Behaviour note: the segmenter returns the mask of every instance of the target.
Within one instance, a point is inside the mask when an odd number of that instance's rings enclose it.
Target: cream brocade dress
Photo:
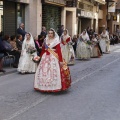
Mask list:
[[[86,43],[87,42],[87,38],[83,36],[82,39],[84,40],[80,40],[79,38],[76,50],[76,55],[78,59],[90,59],[91,55],[91,46]]]
[[[61,47],[62,55],[65,60],[65,61],[68,65],[72,65],[75,64],[75,55],[74,50],[72,44],[71,38],[69,37],[63,37],[63,40],[61,40]],[[66,44],[64,44],[62,43],[66,42]]]

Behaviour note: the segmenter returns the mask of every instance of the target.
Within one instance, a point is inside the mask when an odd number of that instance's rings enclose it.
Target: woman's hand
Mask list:
[[[61,68],[64,64],[63,62],[60,62],[60,63]]]

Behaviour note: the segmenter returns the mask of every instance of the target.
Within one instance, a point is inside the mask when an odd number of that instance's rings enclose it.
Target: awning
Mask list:
[[[94,0],[94,1],[104,5],[106,4],[105,0]]]
[[[30,2],[30,0],[8,0],[6,1],[13,2],[24,3],[29,4]]]

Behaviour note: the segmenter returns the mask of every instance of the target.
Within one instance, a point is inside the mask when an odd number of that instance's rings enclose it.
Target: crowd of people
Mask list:
[[[15,35],[11,35],[13,36],[6,35],[0,39],[0,72],[5,72],[3,69],[3,57],[9,54],[9,55],[13,55],[15,56],[15,60],[13,64],[13,67],[17,68],[17,71],[22,74],[29,73],[35,73],[34,89],[36,90],[48,92],[57,92],[63,90],[65,90],[69,88],[71,83],[71,78],[69,69],[68,65],[73,65],[75,64],[75,60],[76,58],[82,60],[88,60],[92,58],[100,58],[103,54],[108,53],[110,53],[110,44],[115,45],[113,44],[118,43],[119,39],[118,36],[110,34],[105,28],[101,34],[96,33],[89,27],[82,32],[82,33],[78,35],[74,35],[73,38],[69,35],[69,32],[66,28],[65,30],[63,24],[61,27],[57,32],[53,29],[51,29],[47,32],[45,27],[42,27],[42,32],[37,36],[33,37],[31,33],[26,32],[24,29],[24,25],[22,22],[17,30],[17,38]]]

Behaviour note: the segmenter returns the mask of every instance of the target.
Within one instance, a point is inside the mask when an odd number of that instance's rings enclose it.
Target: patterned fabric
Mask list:
[[[76,53],[77,58],[82,59],[90,59],[91,55],[91,49],[89,45],[82,41],[80,41],[77,46]]]
[[[49,45],[50,50],[51,49],[54,49],[54,52],[58,55],[58,59],[53,53],[49,52],[49,50],[47,46],[47,41],[44,45],[42,49],[41,57],[41,61],[38,67],[35,75],[34,88],[36,90],[38,90],[44,92],[56,92],[68,89],[70,86],[71,80],[69,68],[67,71],[68,74],[69,73],[69,78],[68,75],[63,72],[63,68],[60,67],[60,62],[64,62],[62,60],[62,56],[60,47],[60,43],[56,44],[56,41],[52,41],[54,42]]]
[[[74,50],[72,44],[71,38],[69,37],[66,39],[67,38],[61,39],[61,41],[62,55],[65,60],[66,63],[70,65],[71,64],[75,64],[75,55]]]
[[[37,68],[37,64],[32,61],[33,56],[37,56],[37,55],[36,51],[35,53],[32,54],[34,55],[30,55],[30,54],[26,52],[29,46],[33,46],[32,45],[31,43],[26,43],[24,49],[25,50],[22,50],[21,56],[19,62],[18,68],[18,72],[25,73],[26,72],[30,73],[35,72]]]

